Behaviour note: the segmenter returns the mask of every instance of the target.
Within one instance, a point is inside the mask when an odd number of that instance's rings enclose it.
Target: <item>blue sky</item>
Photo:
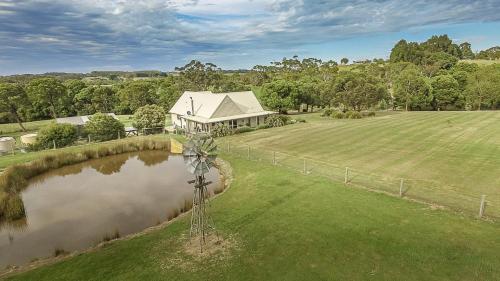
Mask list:
[[[422,41],[434,34],[447,34],[457,43],[469,41],[475,51],[500,44],[500,0],[443,0],[439,1],[419,0],[406,1],[402,0],[319,0],[315,1],[297,0],[75,0],[0,0],[0,75],[23,73],[66,72],[88,72],[94,70],[135,70],[154,69],[166,71],[185,64],[193,59],[214,63],[225,69],[249,68],[257,64],[267,64],[271,61],[295,55],[338,60],[344,56],[352,60],[387,57],[392,46],[401,38],[413,41]]]

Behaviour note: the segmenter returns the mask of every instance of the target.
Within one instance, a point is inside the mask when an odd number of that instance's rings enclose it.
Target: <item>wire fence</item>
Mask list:
[[[437,208],[444,207],[473,216],[484,217],[496,220],[500,219],[500,194],[487,194],[475,193],[468,189],[461,187],[447,185],[429,180],[402,178],[397,178],[390,176],[370,173],[356,168],[336,165],[328,162],[277,151],[253,147],[245,144],[224,141],[219,143],[219,149],[234,156],[252,161],[257,161],[288,168],[304,175],[316,175],[349,185],[353,185],[402,197],[413,199],[431,204]]]

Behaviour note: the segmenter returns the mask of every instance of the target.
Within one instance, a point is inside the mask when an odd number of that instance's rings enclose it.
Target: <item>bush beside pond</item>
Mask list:
[[[123,123],[108,115],[100,113],[96,113],[91,117],[89,122],[85,126],[85,130],[87,134],[89,134],[93,141],[106,141],[115,139],[125,136],[125,131]]]
[[[155,105],[147,105],[139,108],[134,114],[134,121],[133,125],[136,129],[140,130],[145,129],[150,129],[149,131],[154,130],[152,129],[159,130],[163,130],[165,126],[165,112],[163,108],[159,106]]]
[[[68,124],[56,124],[54,123],[42,128],[38,133],[36,142],[33,148],[36,149],[43,149],[54,148],[54,142],[57,148],[68,146],[73,144],[78,138],[78,133],[76,127],[72,125]]]

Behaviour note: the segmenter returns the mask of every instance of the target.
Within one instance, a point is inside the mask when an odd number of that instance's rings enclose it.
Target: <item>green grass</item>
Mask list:
[[[18,133],[18,135],[20,135],[24,134],[24,133],[18,123],[10,123],[6,124],[0,124],[0,135],[7,135],[12,136],[12,133]],[[23,123],[23,124],[27,131],[31,132],[36,131],[43,127],[48,125],[53,122],[56,122],[52,119],[48,120],[36,121],[31,122],[27,122]]]
[[[234,246],[225,254],[217,254],[204,258],[193,258],[182,250],[188,230],[189,216],[184,217],[165,228],[129,240],[113,243],[95,252],[79,255],[64,261],[15,276],[6,280],[255,280],[500,280],[500,262],[498,255],[500,248],[500,225],[474,220],[441,210],[434,210],[424,205],[344,186],[319,177],[304,176],[285,168],[252,162],[223,155],[232,165],[235,179],[231,188],[212,202],[212,213],[222,237],[230,237]]]
[[[485,194],[490,201],[489,209],[490,213],[500,216],[500,112],[489,112],[438,112],[378,113],[379,117],[356,120],[338,120],[320,117],[318,113],[302,115],[308,122],[304,124],[296,124],[274,129],[262,130],[233,136],[226,138],[235,146],[240,143],[244,147],[249,144],[253,150],[284,152],[296,156],[285,159],[293,166],[302,167],[302,157],[319,160],[337,168],[342,178],[345,166],[351,168],[354,179],[366,184],[383,185],[384,180],[395,193],[399,190],[399,178],[405,178],[411,187],[408,191],[408,195],[471,210],[475,213],[479,206],[480,195]],[[324,168],[317,164],[317,170]]]

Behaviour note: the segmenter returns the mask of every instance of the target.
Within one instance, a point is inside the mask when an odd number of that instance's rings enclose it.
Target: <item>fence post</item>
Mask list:
[[[55,140],[53,140],[53,149],[56,150],[57,149]]]
[[[403,197],[404,191],[403,193],[404,183],[404,179],[401,178],[400,182],[399,195],[401,197]]]
[[[479,218],[482,218],[483,217],[486,203],[485,199],[486,197],[486,195],[482,195],[481,198],[480,208],[479,213]]]
[[[276,165],[277,164],[276,157],[276,153],[277,152],[273,151],[273,165]]]
[[[305,157],[303,160],[303,172],[306,176],[307,174],[307,165]]]
[[[248,144],[247,151],[247,160],[250,160],[250,147]]]
[[[344,183],[347,184],[349,180],[349,169],[350,168],[346,167],[345,172],[345,179]]]

